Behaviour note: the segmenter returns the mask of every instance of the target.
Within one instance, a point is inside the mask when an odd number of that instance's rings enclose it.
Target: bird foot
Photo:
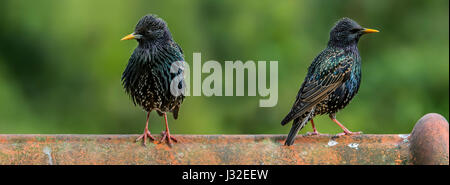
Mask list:
[[[150,131],[147,130],[149,129],[145,129],[144,132],[144,134],[143,134],[136,139],[136,143],[137,142],[142,139],[143,139],[143,145],[146,146],[146,143],[147,137],[151,139],[151,140],[155,140],[155,138],[151,135]]]
[[[178,142],[176,138],[174,136],[170,135],[170,133],[166,131],[164,131],[161,133],[162,137],[160,141],[161,144],[165,139],[166,139],[169,146],[172,146],[172,140],[176,142]]]
[[[337,137],[345,135],[349,136],[354,135],[360,135],[363,133],[361,132],[357,132],[345,131],[342,133],[336,134]]]
[[[307,131],[306,136],[316,136],[325,135],[323,134],[318,133],[320,132],[315,131],[313,132],[308,132]]]

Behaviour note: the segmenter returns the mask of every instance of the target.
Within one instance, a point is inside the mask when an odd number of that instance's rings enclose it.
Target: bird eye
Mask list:
[[[359,28],[355,28],[349,31],[352,33],[355,33],[361,30]]]

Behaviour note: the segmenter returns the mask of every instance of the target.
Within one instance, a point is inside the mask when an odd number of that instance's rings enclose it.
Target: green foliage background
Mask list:
[[[418,119],[426,113],[437,112],[449,119],[449,5],[447,0],[393,0],[298,1],[240,0],[168,0],[160,1],[138,0],[131,1],[109,0],[0,0],[0,134],[25,134],[30,133],[53,134],[141,134],[145,124],[145,113],[133,104],[122,88],[120,78],[131,52],[137,45],[136,41],[119,42],[120,38],[133,31],[135,25],[142,16],[149,13],[157,14],[168,22],[172,35],[184,50],[186,61],[192,65],[192,52],[202,52],[202,62],[213,60],[221,62],[228,60],[275,60],[279,61],[279,97],[277,106],[269,108],[258,108],[259,97],[188,97],[182,106],[178,121],[170,118],[171,131],[176,134],[286,134],[291,126],[281,127],[280,121],[290,109],[311,61],[326,45],[331,27],[342,17],[350,17],[366,27],[380,29],[380,33],[365,36],[361,39],[359,47],[363,62],[362,67],[363,73],[362,84],[359,93],[346,109],[339,113],[337,118],[351,130],[372,134],[387,133],[409,133]],[[315,119],[319,132],[337,133],[341,130],[325,115]],[[163,130],[163,119],[153,112],[150,125],[152,133],[156,134]],[[309,124],[301,133],[311,131]]]

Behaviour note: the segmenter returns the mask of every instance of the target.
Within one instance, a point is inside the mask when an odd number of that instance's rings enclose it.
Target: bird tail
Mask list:
[[[284,145],[289,146],[293,144],[296,136],[297,136],[298,132],[303,128],[310,119],[311,113],[313,112],[311,112],[305,117],[299,117],[295,119],[293,123],[290,131],[284,144]]]

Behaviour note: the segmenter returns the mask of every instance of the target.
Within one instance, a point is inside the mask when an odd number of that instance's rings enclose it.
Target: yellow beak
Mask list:
[[[378,30],[365,28],[365,29],[361,32],[365,34],[370,33],[375,33],[380,32]]]
[[[125,40],[129,40],[137,38],[136,37],[134,33],[132,33],[122,38],[121,41]]]

